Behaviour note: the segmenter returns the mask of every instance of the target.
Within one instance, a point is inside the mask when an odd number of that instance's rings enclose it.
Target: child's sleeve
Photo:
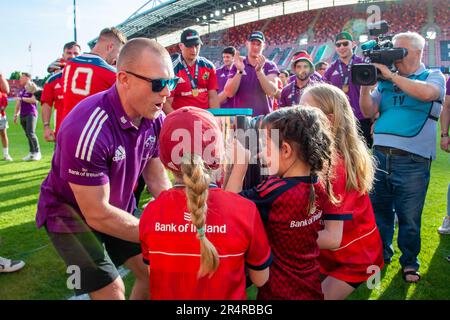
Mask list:
[[[148,217],[151,204],[148,204],[146,209],[142,215],[142,216],[139,223],[139,235],[142,253],[143,262],[147,265],[150,265],[149,250],[147,243],[147,236],[146,232],[148,223],[147,215]]]
[[[248,250],[247,250],[245,259],[247,267],[250,269],[258,271],[263,270],[270,266],[272,262],[272,255],[267,236],[262,222],[258,212],[255,207],[253,215],[251,215],[253,219],[251,237]]]
[[[346,181],[345,166],[339,166],[336,171],[336,175],[332,182],[332,186],[335,197],[339,200],[339,204],[334,204],[330,201],[328,196],[326,192],[322,189],[320,198],[323,211],[322,220],[337,220],[342,221],[347,220],[351,220],[353,215],[354,208],[349,206],[350,202],[353,203],[351,200],[349,195],[346,190]]]

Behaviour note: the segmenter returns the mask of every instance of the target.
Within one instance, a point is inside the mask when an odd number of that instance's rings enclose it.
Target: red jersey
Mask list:
[[[0,92],[0,116],[5,118],[6,114],[5,110],[8,105],[8,95],[6,93],[2,92]]]
[[[371,276],[373,271],[367,270],[369,266],[376,265],[381,269],[384,263],[383,258],[381,238],[377,227],[371,202],[368,193],[361,195],[357,190],[346,191],[346,173],[345,164],[342,158],[340,158],[335,170],[335,177],[332,183],[334,193],[342,201],[335,209],[327,212],[331,214],[324,215],[324,220],[342,220],[342,214],[344,213],[352,219],[344,219],[343,237],[339,249],[329,250],[321,250],[319,261],[322,273],[347,282],[364,282]],[[337,215],[332,213],[340,213]]]
[[[196,227],[191,223],[191,216],[188,212],[184,187],[179,186],[162,193],[156,200],[148,204],[140,221],[140,236],[144,261],[150,265],[150,285],[151,299],[162,300],[246,300],[246,285],[245,266],[255,270],[262,270],[268,267],[271,261],[271,252],[261,219],[255,205],[249,201],[235,194],[224,191],[214,186],[210,189],[207,203],[208,209],[206,220],[206,236],[214,245],[218,252],[220,261],[218,269],[211,278],[205,277],[198,280],[197,276],[200,265],[200,245],[197,235]]]
[[[316,176],[312,181],[310,177],[297,177],[285,178],[271,177],[255,188],[241,192],[241,195],[251,200],[257,205],[265,226],[273,254],[273,263],[270,269],[270,277],[267,283],[258,291],[258,299],[263,300],[323,300],[323,297],[318,259],[320,251],[317,243],[318,233],[322,228],[321,221],[322,213],[328,209],[328,199]],[[309,201],[311,182],[314,187],[316,198],[316,210],[313,214],[309,214]]]
[[[87,97],[108,89],[116,82],[116,69],[108,64],[99,56],[91,54],[83,54],[68,61],[63,71],[63,90],[64,94],[63,111],[61,115],[61,121],[65,118],[68,113],[81,101]]]
[[[193,66],[188,66],[181,55],[174,61],[174,70],[175,76],[179,77],[180,79],[176,88],[171,94],[173,97],[172,109],[176,110],[188,106],[193,106],[205,109],[209,109],[209,90],[218,90],[218,85],[215,67],[210,61],[203,57],[199,57]],[[189,74],[185,71],[187,66]],[[198,68],[198,76],[195,75]],[[197,89],[192,89],[197,85]],[[190,82],[194,81],[196,85]]]
[[[46,104],[51,107],[53,106],[57,112],[56,115],[56,125],[55,132],[58,132],[61,124],[61,116],[63,100],[63,83],[62,70],[48,78],[44,86],[41,98],[41,104]]]

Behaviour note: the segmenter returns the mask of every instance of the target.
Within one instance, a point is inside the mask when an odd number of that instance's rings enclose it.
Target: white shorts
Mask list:
[[[0,116],[0,130],[8,129],[9,128],[8,121],[6,116]]]

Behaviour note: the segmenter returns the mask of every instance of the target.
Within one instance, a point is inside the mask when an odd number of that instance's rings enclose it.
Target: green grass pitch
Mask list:
[[[10,143],[10,152],[15,162],[0,161],[0,256],[24,260],[26,264],[25,268],[15,274],[0,274],[0,300],[11,299],[66,299],[74,294],[66,286],[66,267],[50,243],[44,230],[37,230],[35,223],[35,214],[40,185],[48,173],[54,146],[43,141],[43,125],[39,122],[37,132],[41,146],[43,157],[43,161],[27,163],[20,160],[28,153],[28,145],[22,128],[12,122],[13,103],[7,109],[11,127],[8,131]],[[446,196],[447,186],[450,181],[450,166],[449,155],[439,151],[437,160],[432,165],[431,180],[423,215],[422,232],[422,248],[420,256],[422,279],[418,284],[406,284],[402,279],[398,262],[399,254],[398,247],[393,262],[384,269],[380,287],[370,290],[363,286],[356,291],[349,299],[355,300],[378,299],[388,300],[399,299],[450,299],[450,264],[444,258],[450,254],[450,236],[441,236],[436,232],[446,212]],[[125,278],[128,293],[133,282],[132,276]],[[256,290],[253,288],[249,290],[249,297],[254,298]],[[148,200],[150,196],[146,195],[142,201]]]

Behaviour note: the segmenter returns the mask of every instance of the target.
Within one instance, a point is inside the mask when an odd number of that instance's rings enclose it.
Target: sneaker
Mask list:
[[[30,153],[21,160],[26,161],[31,161],[32,160],[32,156],[34,156]]]
[[[36,153],[35,153],[31,155],[31,159],[29,160],[34,161],[38,161],[42,159],[42,156],[40,152]]]
[[[445,217],[442,225],[438,228],[438,232],[441,234],[450,234],[450,217],[446,216],[448,217]]]
[[[9,273],[17,271],[21,269],[25,266],[25,262],[21,261],[12,260],[0,257],[0,273]]]
[[[9,155],[4,155],[4,158],[2,158],[6,161],[13,161],[12,157],[8,154]]]

